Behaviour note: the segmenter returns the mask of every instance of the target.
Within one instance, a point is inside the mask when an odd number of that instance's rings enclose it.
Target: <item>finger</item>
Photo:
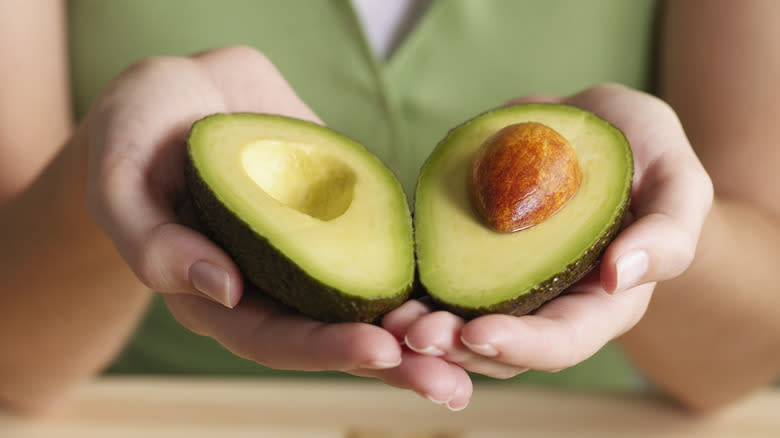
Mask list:
[[[563,97],[558,96],[550,94],[543,94],[531,94],[516,98],[508,102],[505,106],[513,105],[517,105],[531,103],[559,103],[563,101]]]
[[[399,341],[403,341],[408,329],[412,323],[424,315],[430,313],[430,307],[424,303],[418,300],[409,300],[397,308],[385,315],[382,319],[382,326],[396,337]]]
[[[123,257],[141,281],[153,290],[166,293],[185,293],[202,294],[230,308],[239,301],[243,287],[240,272],[229,256],[220,248],[204,236],[192,229],[179,224],[179,219],[173,209],[175,202],[163,193],[167,189],[151,187],[145,176],[144,170],[134,166],[132,162],[122,161],[92,184],[96,188],[89,203],[95,212],[93,216],[98,217],[102,227],[112,239]]]
[[[449,312],[443,311],[437,311],[421,317],[410,326],[405,337],[405,344],[412,350],[423,355],[439,357],[460,366],[469,371],[496,378],[509,378],[525,371],[527,368],[508,365],[476,352],[468,348],[461,340],[461,330],[465,323],[463,319]]]
[[[173,209],[173,201],[161,192],[166,188],[151,188],[142,171],[131,162],[123,161],[96,178],[92,200],[88,202],[96,212],[93,216],[99,217],[102,227],[112,239],[123,257],[141,281],[153,290],[166,293],[189,293],[202,295],[229,307],[234,306],[240,298],[243,288],[240,272],[230,257],[220,248],[203,235],[178,223],[179,219]]]
[[[634,157],[635,168],[632,197],[637,200],[635,212],[638,216],[657,212],[673,215],[677,212],[682,225],[695,231],[700,229],[703,218],[708,213],[711,202],[711,184],[707,175],[689,143],[679,120],[671,107],[656,97],[617,84],[607,84],[592,88],[565,99],[564,103],[576,105],[586,110],[591,111],[611,122],[625,134],[631,146]],[[675,196],[675,189],[678,193],[699,195],[689,197]],[[637,108],[641,109],[642,117],[637,117]]]
[[[453,411],[460,411],[466,408],[469,402],[473,392],[473,384],[469,375],[461,368],[451,364],[451,368],[455,374],[456,380],[456,390],[454,396],[448,401],[446,403],[447,408]]]
[[[174,209],[185,197],[183,169],[186,134],[192,122],[206,114],[225,110],[219,92],[205,83],[203,73],[189,60],[181,58],[156,58],[140,62],[123,73],[103,94],[90,113],[89,124],[90,159],[87,204],[92,217],[112,240],[120,253],[142,282],[151,288],[163,292],[202,294],[227,306],[235,305],[242,292],[242,281],[237,268],[222,250],[200,234],[180,225]]]
[[[602,283],[608,292],[623,290],[644,282],[668,280],[679,275],[692,263],[702,225],[712,203],[712,188],[709,178],[695,159],[686,157],[675,151],[663,155],[636,177],[637,181],[633,190],[631,208],[635,218],[632,224],[622,231],[609,247],[602,257],[601,270]],[[658,138],[648,139],[653,144],[637,144],[636,149],[654,148],[659,142],[670,146],[676,139],[679,149],[689,149],[681,132],[669,139]]]
[[[296,94],[290,85],[267,57],[253,48],[242,46],[233,46],[207,51],[194,55],[193,59],[208,73],[224,97],[226,105],[232,112],[247,111],[251,112],[277,114],[323,124],[321,120]]]
[[[465,324],[461,331],[463,342],[475,352],[487,354],[495,360],[508,365],[547,371],[557,371],[574,365],[590,357],[608,342],[634,326],[644,313],[653,290],[653,284],[646,284],[617,295],[610,295],[597,285],[586,290],[561,296],[543,306],[536,314],[517,317],[506,315],[489,315],[475,319]]]
[[[637,285],[649,282],[655,282],[673,278],[681,274],[691,264],[695,251],[698,233],[694,235],[688,231],[673,217],[663,214],[656,213],[642,216],[622,232],[618,236],[609,246],[602,257],[599,270],[602,288],[610,293],[614,293],[627,290]]]
[[[496,378],[507,378],[512,377],[527,370],[505,365],[479,355],[468,349],[460,342],[459,331],[463,324],[463,320],[451,313],[442,311],[430,313],[430,309],[426,304],[412,299],[385,316],[382,322],[383,327],[400,340],[412,350],[420,354],[434,357],[439,356],[446,361],[454,363],[469,371]]]
[[[178,321],[194,332],[212,337],[235,354],[273,368],[312,371],[328,370],[379,369],[397,367],[401,359],[401,347],[391,334],[379,327],[363,323],[323,323],[297,314],[256,292],[251,292],[233,309],[227,309],[198,297],[180,294],[170,294],[163,297]]]
[[[711,181],[690,146],[680,123],[670,106],[656,98],[618,85],[606,85],[593,88],[567,99],[566,102],[594,112],[608,120],[625,133],[634,152],[635,170],[633,183],[631,209],[636,221],[621,232],[602,257],[601,268],[602,286],[609,292],[624,290],[641,283],[666,280],[681,274],[692,261],[702,225],[712,203],[713,193]],[[642,108],[642,117],[636,117],[636,108]]]
[[[435,403],[445,405],[452,410],[461,410],[467,405],[473,391],[473,387],[470,377],[461,367],[449,363],[439,358],[420,355],[408,350],[403,352],[403,359],[400,366],[391,369],[381,370],[354,370],[349,373],[366,377],[375,377],[393,386],[412,390]]]
[[[269,112],[318,121],[311,111],[301,102],[270,62],[256,51],[244,48],[228,48],[206,52],[191,58],[158,58],[140,63],[124,75],[124,81],[110,89],[102,98],[92,124],[92,147],[88,201],[93,216],[114,242],[123,257],[141,280],[150,288],[166,293],[181,292],[205,295],[229,307],[235,305],[241,294],[241,278],[235,265],[221,249],[199,235],[175,226],[179,221],[172,208],[185,197],[183,172],[186,134],[194,120],[215,112],[238,111]]]
[[[237,304],[243,292],[243,279],[238,269],[228,255],[203,235],[190,228],[172,222],[168,222],[153,228],[149,231],[132,264],[139,278],[150,287],[157,291],[168,293],[186,293],[204,296],[224,306],[231,308]]]

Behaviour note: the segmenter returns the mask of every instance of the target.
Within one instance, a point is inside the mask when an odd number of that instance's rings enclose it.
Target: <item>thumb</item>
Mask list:
[[[322,121],[297,94],[271,60],[262,53],[252,48],[244,46],[228,46],[195,54],[191,57],[210,78],[214,86],[220,93],[227,109],[232,112],[270,113],[304,120],[323,125]]]
[[[174,222],[168,222],[160,225],[148,231],[142,244],[128,250],[133,252],[132,267],[140,279],[149,287],[162,293],[187,293],[202,295],[227,307],[233,308],[239,301],[243,287],[240,273],[229,257],[204,236],[192,229]]]
[[[203,76],[202,72],[193,62],[179,58],[161,58],[140,63],[123,74],[103,94],[88,115],[84,124],[90,148],[86,201],[91,217],[113,242],[120,254],[139,279],[148,287],[161,293],[188,293],[207,297],[230,308],[240,300],[243,284],[238,268],[221,248],[193,229],[185,226],[175,210],[186,197],[183,171],[186,135],[191,123],[207,114],[226,110],[220,95]]]
[[[111,179],[104,180],[100,190],[93,191],[93,196],[88,201],[96,221],[111,238],[122,256],[136,275],[147,287],[162,293],[188,293],[203,296],[229,307],[235,306],[239,301],[243,288],[242,278],[238,268],[227,253],[201,233],[183,224],[171,205],[141,182],[140,171],[132,166],[124,164],[115,168]],[[184,210],[182,214],[187,215],[188,211]]]

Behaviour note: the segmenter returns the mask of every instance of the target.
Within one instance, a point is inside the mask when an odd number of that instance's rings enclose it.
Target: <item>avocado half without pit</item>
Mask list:
[[[622,132],[594,114],[562,104],[526,104],[502,108],[479,116],[454,129],[439,143],[422,168],[416,189],[414,222],[419,280],[429,295],[441,306],[466,318],[492,313],[520,315],[530,313],[559,294],[590,271],[620,229],[629,204],[633,172],[633,156],[628,142]]]
[[[411,216],[403,190],[392,172],[360,144],[317,124],[279,116],[240,113],[211,115],[193,124],[188,139],[188,157],[185,173],[193,204],[206,233],[233,258],[246,278],[260,290],[304,314],[323,321],[372,321],[408,299],[414,279],[415,265]]]

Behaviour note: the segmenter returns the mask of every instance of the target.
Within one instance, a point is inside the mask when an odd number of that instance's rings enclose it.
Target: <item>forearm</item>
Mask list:
[[[32,183],[46,165],[54,156],[73,128],[73,119],[67,56],[66,1],[56,0],[27,1],[23,0],[0,0],[0,51],[2,58],[0,65],[0,177],[0,204],[9,199]]]
[[[40,409],[57,400],[72,385],[94,373],[107,364],[122,346],[140,317],[149,297],[149,292],[142,287],[122,261],[109,242],[90,221],[84,205],[84,188],[86,177],[86,152],[82,134],[77,134],[76,138],[60,153],[33,185],[14,199],[0,206],[0,295],[0,403],[24,409]]]
[[[702,411],[713,409],[775,380],[780,373],[780,330],[780,287],[776,278],[780,256],[780,222],[771,214],[742,202],[716,199],[709,217],[704,226],[694,262],[682,276],[658,285],[646,315],[635,328],[620,339],[625,350],[653,382],[692,410]]]

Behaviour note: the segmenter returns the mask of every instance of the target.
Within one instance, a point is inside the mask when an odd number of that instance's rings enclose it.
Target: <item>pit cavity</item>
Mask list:
[[[246,173],[266,193],[282,204],[299,212],[323,221],[329,221],[342,215],[352,204],[356,175],[353,169],[342,161],[309,145],[288,143],[276,140],[260,140],[244,146],[241,155],[241,162]]]

